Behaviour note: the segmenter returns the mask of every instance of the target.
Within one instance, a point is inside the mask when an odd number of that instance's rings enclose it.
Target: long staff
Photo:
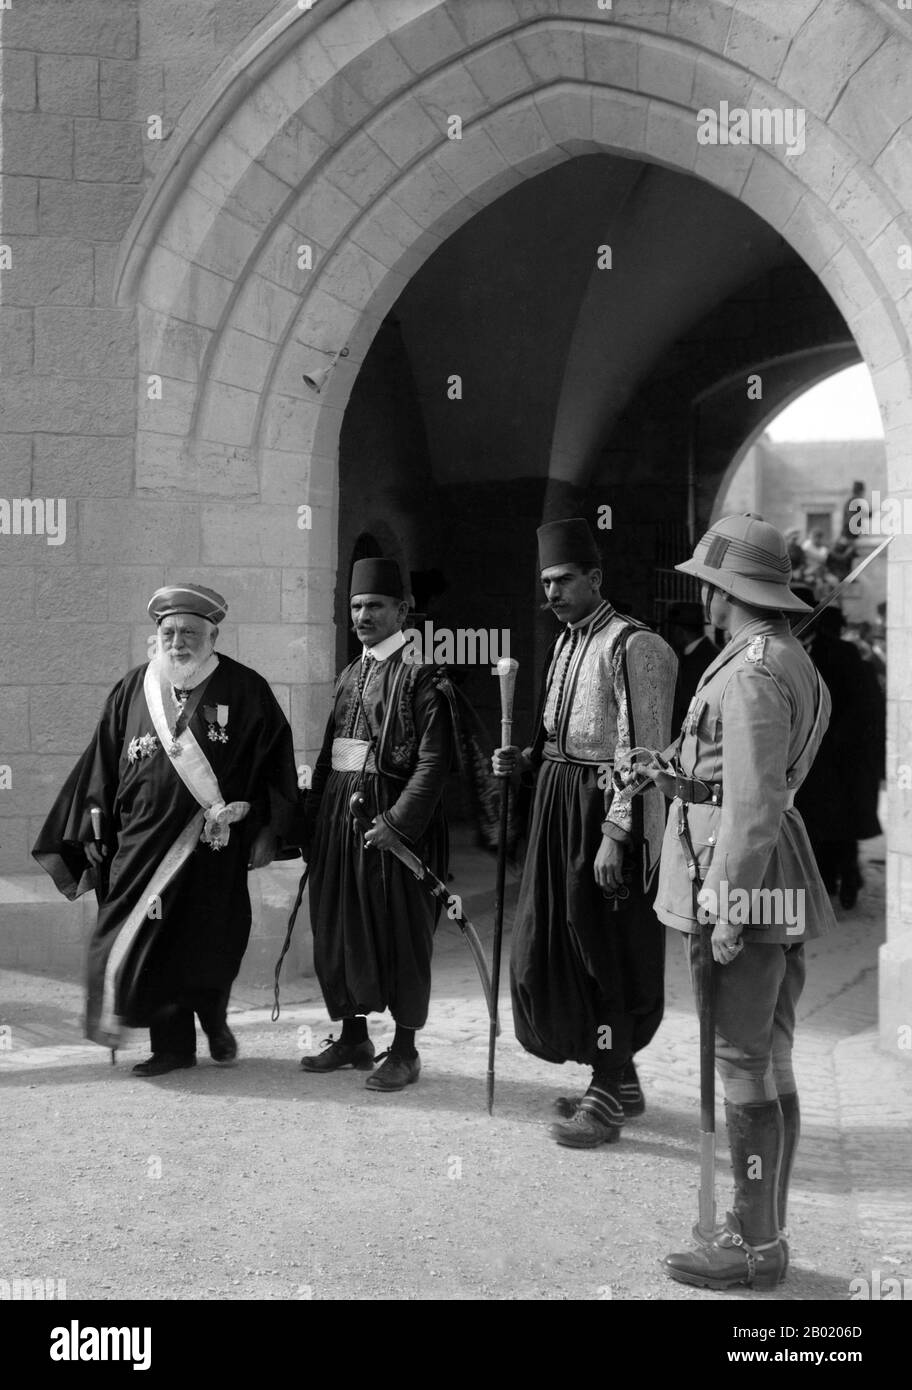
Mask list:
[[[694,979],[699,1000],[700,1060],[700,1175],[698,1232],[707,1242],[712,1239],[715,1226],[715,1024],[714,991],[715,977],[711,938],[713,929],[711,924],[701,925],[697,923],[698,954],[694,964]]]
[[[490,1023],[487,1078],[487,1106],[489,1115],[493,1113],[497,1027],[496,1023],[501,959],[509,805],[509,775],[497,774],[502,776],[495,904],[495,920],[492,961],[492,992],[493,1006]],[[514,658],[503,657],[497,662],[497,670],[501,699],[501,748],[510,747],[512,740],[513,700],[518,663]]]

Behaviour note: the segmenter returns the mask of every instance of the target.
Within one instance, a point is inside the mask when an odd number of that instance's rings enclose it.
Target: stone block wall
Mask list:
[[[264,672],[301,736],[300,762],[307,759],[305,724],[318,742],[333,675],[331,657],[307,639],[320,587],[308,582],[308,536],[295,527],[299,490],[265,466],[263,491],[249,456],[227,446],[202,455],[135,449],[139,420],[171,442],[170,431],[187,433],[185,404],[202,349],[198,329],[166,344],[173,371],[157,400],[139,359],[137,310],[113,307],[118,250],[181,114],[219,64],[273,6],[272,0],[154,0],[29,0],[0,13],[0,498],[12,504],[42,500],[43,516],[28,508],[33,534],[0,534],[0,963],[78,973],[95,899],[68,905],[30,858],[29,849],[53,797],[89,736],[110,685],[147,656],[149,594],[169,577],[188,575],[222,590],[231,602],[219,648]],[[287,919],[285,885],[297,872],[283,866],[253,876],[254,932],[246,973],[269,977]],[[308,933],[302,928],[291,971],[309,965]],[[314,527],[314,546],[329,555],[328,525]],[[239,385],[253,355],[239,343]],[[227,416],[236,402],[219,403]]]
[[[135,546],[125,546],[112,565],[110,507],[123,511],[128,529],[138,521],[133,511],[136,341],[134,313],[113,308],[113,276],[118,245],[144,193],[143,132],[132,97],[139,38],[138,4],[88,0],[78,5],[51,3],[15,5],[1,17],[2,158],[0,162],[0,241],[7,249],[0,279],[0,497],[11,503],[41,499],[44,519],[32,509],[31,534],[0,534],[0,761],[9,767],[9,786],[0,791],[0,874],[29,873],[28,847],[59,784],[90,733],[107,689],[132,663],[132,622],[143,613],[134,605],[148,584],[162,582],[163,560],[153,549],[145,568]],[[26,893],[14,911],[11,890],[1,894],[15,916],[30,903]],[[112,102],[111,79],[117,73],[120,99]]]

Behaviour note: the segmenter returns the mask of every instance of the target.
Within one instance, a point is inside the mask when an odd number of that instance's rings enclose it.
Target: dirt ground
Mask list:
[[[440,929],[430,1024],[419,1040],[423,1069],[419,1084],[393,1096],[367,1092],[363,1073],[304,1074],[297,1061],[329,1032],[314,981],[291,982],[279,1022],[270,1023],[264,995],[231,1015],[243,1056],[237,1068],[217,1068],[202,1051],[198,1068],[144,1081],[129,1070],[147,1051],[144,1035],[135,1034],[113,1068],[104,1050],[78,1042],[79,988],[39,976],[5,976],[0,1019],[13,1027],[13,1050],[2,1055],[4,1262],[13,1276],[65,1278],[67,1297],[81,1299],[712,1300],[846,1300],[851,1278],[885,1259],[904,1268],[912,1248],[861,1220],[839,1116],[836,1045],[873,1024],[884,869],[873,866],[868,894],[837,935],[813,946],[798,1052],[806,1124],[792,1192],[792,1276],[777,1292],[713,1294],[668,1282],[657,1263],[667,1251],[685,1247],[696,1212],[697,1031],[676,936],[669,946],[667,1020],[639,1061],[648,1101],[647,1115],[629,1124],[619,1144],[586,1153],[559,1148],[546,1135],[554,1097],[586,1086],[582,1067],[552,1067],[523,1054],[513,1038],[504,997],[494,1116],[485,1107],[487,1024],[471,959],[451,923]],[[728,1169],[721,1116],[718,1197],[722,1211],[728,1198]],[[378,1051],[392,1035],[390,1021],[370,1020]],[[17,1030],[31,1045],[17,1051]]]

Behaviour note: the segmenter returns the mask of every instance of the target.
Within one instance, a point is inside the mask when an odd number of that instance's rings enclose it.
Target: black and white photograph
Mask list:
[[[27,1369],[186,1371],[174,1335],[201,1337],[230,1372],[232,1338],[266,1336],[270,1371],[301,1373],[278,1304],[598,1303],[631,1368],[682,1369],[682,1337],[704,1338],[706,1372],[740,1363],[885,1366],[898,1316],[876,1306],[912,1296],[912,0],[0,0],[0,1304],[15,1303]],[[303,1309],[295,1337],[319,1335],[318,1309]]]

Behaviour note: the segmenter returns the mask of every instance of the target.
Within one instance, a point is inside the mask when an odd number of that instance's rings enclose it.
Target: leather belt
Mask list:
[[[692,804],[703,804],[708,802],[714,805],[722,805],[723,789],[721,784],[714,784],[678,774],[662,773],[656,779],[656,784],[667,798],[676,798],[685,803]],[[792,810],[795,801],[796,789],[788,789],[784,810]]]
[[[722,805],[722,785],[709,783],[698,779],[668,772],[659,774],[656,778],[656,784],[667,798],[676,798],[685,803],[701,804],[709,802],[715,805]]]

